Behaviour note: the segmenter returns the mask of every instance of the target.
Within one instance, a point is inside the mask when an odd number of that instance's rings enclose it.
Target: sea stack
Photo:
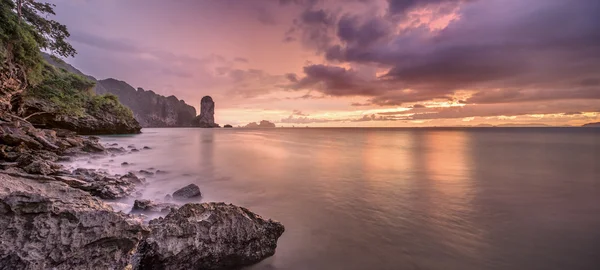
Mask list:
[[[214,122],[214,112],[215,104],[213,100],[210,96],[205,96],[201,99],[200,110],[200,115],[195,117],[192,122],[193,126],[204,128],[213,128],[220,126]]]

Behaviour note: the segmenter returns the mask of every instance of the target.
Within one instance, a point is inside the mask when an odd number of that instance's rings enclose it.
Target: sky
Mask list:
[[[266,119],[280,126],[464,126],[514,124],[578,125],[600,121],[600,0],[246,0],[49,0],[56,5],[56,20],[66,25],[71,33],[69,40],[79,53],[66,61],[82,71],[99,79],[115,78],[163,95],[174,95],[199,109],[200,98],[211,95],[216,104],[215,119],[220,124],[242,125]]]

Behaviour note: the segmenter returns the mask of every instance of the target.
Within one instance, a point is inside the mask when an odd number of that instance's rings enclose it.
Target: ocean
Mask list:
[[[264,217],[281,221],[286,228],[274,256],[248,269],[529,269],[600,269],[600,129],[588,128],[424,128],[420,129],[344,128],[208,129],[166,128],[162,129],[144,129],[141,135],[101,137],[103,143],[152,148],[114,157],[81,158],[71,165],[92,168],[102,168],[117,174],[144,169],[161,170],[168,173],[148,177],[149,184],[143,192],[142,198],[158,200],[189,183],[197,183],[203,194],[202,201],[222,201],[246,207]],[[132,201],[121,204],[125,210]]]

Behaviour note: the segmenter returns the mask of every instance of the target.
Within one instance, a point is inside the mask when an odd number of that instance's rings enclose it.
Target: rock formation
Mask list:
[[[112,93],[118,97],[120,102],[131,109],[135,117],[143,127],[180,127],[191,126],[191,122],[196,115],[196,111],[194,107],[187,104],[182,100],[180,100],[174,96],[165,97],[150,90],[145,90],[141,88],[134,89],[132,86],[123,81],[110,78],[99,81],[100,88],[96,88],[97,94]]]
[[[252,122],[243,127],[247,128],[274,128],[276,127],[274,123],[264,120],[263,119],[260,123],[260,124],[255,123],[257,122]]]
[[[200,115],[195,118],[192,122],[193,126],[204,128],[210,128],[219,127],[219,125],[215,123],[214,118],[214,114],[215,104],[213,100],[210,96],[205,96],[201,99],[200,110],[201,110]]]
[[[56,128],[74,131],[80,134],[100,135],[107,134],[133,134],[140,133],[142,127],[133,117],[130,112],[125,112],[119,108],[118,100],[109,100],[100,104],[90,102],[82,107],[85,112],[80,114],[65,114],[51,100],[43,99],[31,96],[27,96],[19,100],[19,105],[15,106],[19,115],[24,117],[31,116],[28,120],[37,126],[48,128]]]
[[[136,246],[148,232],[147,228],[127,215],[115,212],[107,205],[85,192],[71,188],[62,183],[26,179],[0,174],[0,255],[0,269],[124,269],[129,263]]]
[[[138,262],[134,262],[134,269],[234,269],[259,262],[261,260],[274,254],[278,239],[284,231],[284,227],[281,223],[271,220],[266,220],[242,207],[220,203],[204,203],[202,204],[186,204],[179,209],[170,213],[164,218],[160,218],[150,221],[151,234],[140,245],[138,251],[140,255]]]

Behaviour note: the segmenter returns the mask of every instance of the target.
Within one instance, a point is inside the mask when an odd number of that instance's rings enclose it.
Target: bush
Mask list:
[[[133,119],[133,114],[131,110],[120,103],[117,96],[113,94],[105,94],[103,95],[94,95],[89,101],[89,113],[93,115],[97,115],[109,112],[110,113],[121,119]]]

